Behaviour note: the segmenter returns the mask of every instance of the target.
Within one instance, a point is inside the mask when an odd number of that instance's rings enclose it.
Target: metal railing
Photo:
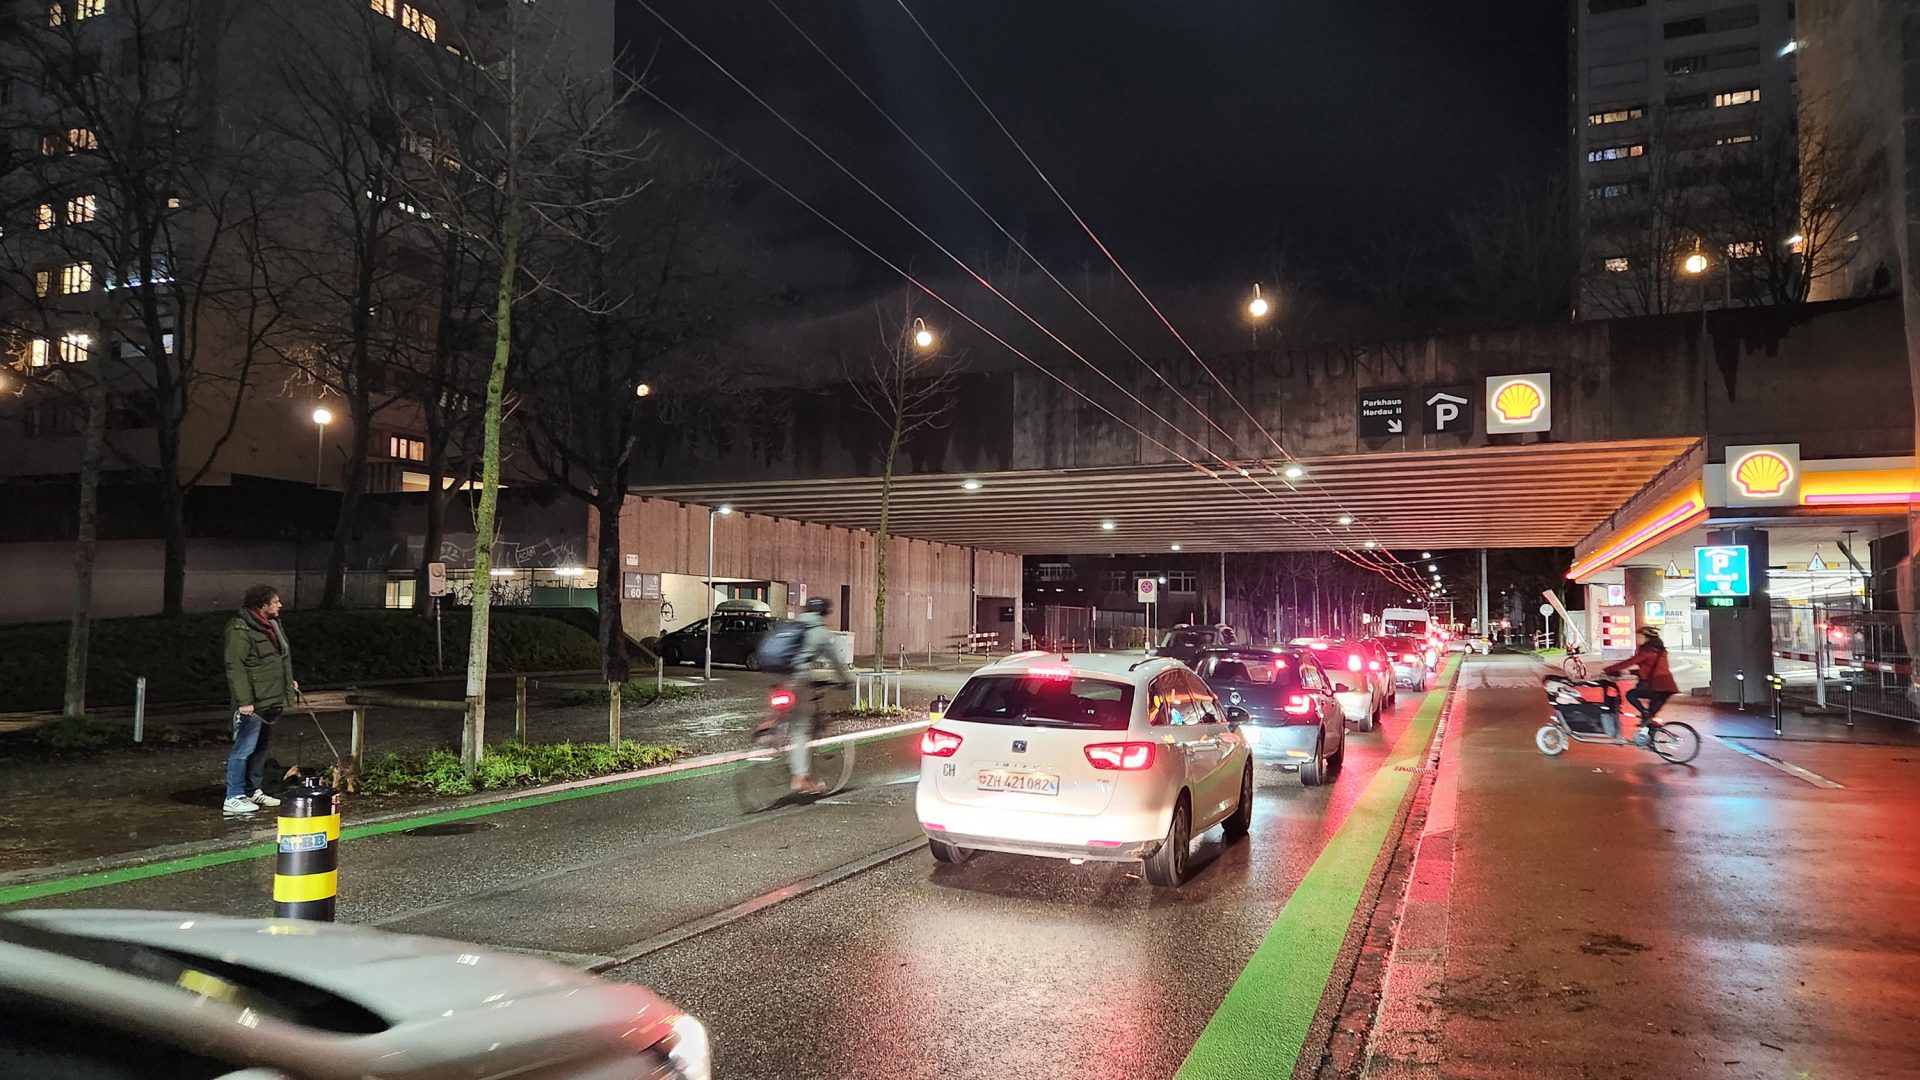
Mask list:
[[[1920,721],[1920,696],[1913,679],[1913,661],[1898,613],[1866,611],[1853,604],[1775,605],[1773,612],[1773,653],[1782,699],[1802,707]]]

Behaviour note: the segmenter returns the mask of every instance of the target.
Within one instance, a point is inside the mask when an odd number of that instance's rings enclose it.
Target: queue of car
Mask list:
[[[1217,824],[1230,842],[1249,835],[1256,764],[1282,767],[1310,788],[1330,781],[1345,761],[1349,725],[1364,733],[1374,730],[1402,684],[1424,691],[1438,659],[1436,651],[1391,641],[1306,638],[1275,646],[1240,644],[1229,626],[1174,626],[1147,655],[1029,651],[978,668],[922,736],[916,812],[935,860],[958,864],[987,851],[1087,862],[1140,861],[1151,884],[1176,887],[1187,878],[1193,839]]]

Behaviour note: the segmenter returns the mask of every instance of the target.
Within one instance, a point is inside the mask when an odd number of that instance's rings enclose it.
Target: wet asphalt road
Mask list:
[[[1216,826],[1196,846],[1194,878],[1179,891],[1148,887],[1135,864],[1070,864],[986,853],[959,867],[939,866],[925,853],[911,803],[919,759],[914,735],[862,745],[853,789],[826,801],[743,815],[728,771],[507,809],[438,836],[395,833],[349,840],[340,849],[340,920],[541,953],[651,985],[710,1024],[722,1077],[1073,1075],[1092,1077],[1170,1077],[1278,913],[1423,698],[1405,692],[1374,734],[1349,733],[1345,767],[1332,785],[1307,790],[1292,773],[1260,769],[1251,838],[1226,846]],[[273,860],[257,858],[31,901],[37,907],[136,907],[253,916],[269,914]],[[849,875],[847,869],[908,845],[911,851]],[[796,884],[832,881],[791,899]],[[731,908],[772,904],[732,919]],[[689,927],[718,925],[686,938]]]

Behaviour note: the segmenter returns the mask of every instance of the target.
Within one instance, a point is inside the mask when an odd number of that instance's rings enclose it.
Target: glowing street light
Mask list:
[[[1104,531],[1114,531],[1117,527],[1117,523],[1112,520],[1106,520],[1101,522],[1100,528]]]
[[[1429,563],[1426,569],[1431,572],[1433,571],[1437,571],[1437,564]]]
[[[1352,516],[1347,514],[1341,514],[1337,520],[1338,524],[1344,527],[1352,525],[1354,520]]]
[[[1174,543],[1170,545],[1170,551],[1177,552],[1182,549],[1182,545],[1178,543]]]
[[[1271,312],[1271,306],[1268,300],[1261,294],[1260,287],[1257,282],[1254,287],[1254,294],[1247,306],[1247,310],[1250,316],[1256,319],[1263,319]]]
[[[912,336],[913,343],[920,349],[925,350],[932,349],[937,339],[922,318],[916,317],[914,321],[914,332]]]
[[[325,406],[314,407],[310,417],[316,426],[316,452],[315,485],[317,491],[321,487],[324,459],[324,441],[326,429],[333,419],[333,414]]]
[[[1698,275],[1705,272],[1709,265],[1709,260],[1703,253],[1696,251],[1686,257],[1682,264],[1682,268],[1687,274]]]
[[[1298,479],[1303,476],[1305,471],[1303,467],[1297,464],[1290,464],[1285,469],[1283,475],[1290,480]]]
[[[636,385],[635,390],[635,394],[637,398],[644,398],[648,397],[652,394],[653,389],[649,383],[642,382]]]
[[[984,486],[981,480],[970,478],[962,482],[961,487],[967,491],[975,491],[979,490]]]

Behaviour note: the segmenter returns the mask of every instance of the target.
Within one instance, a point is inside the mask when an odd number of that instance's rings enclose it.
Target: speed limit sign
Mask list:
[[[1154,604],[1157,600],[1158,581],[1154,578],[1147,577],[1136,579],[1136,589],[1138,602],[1145,604]]]

